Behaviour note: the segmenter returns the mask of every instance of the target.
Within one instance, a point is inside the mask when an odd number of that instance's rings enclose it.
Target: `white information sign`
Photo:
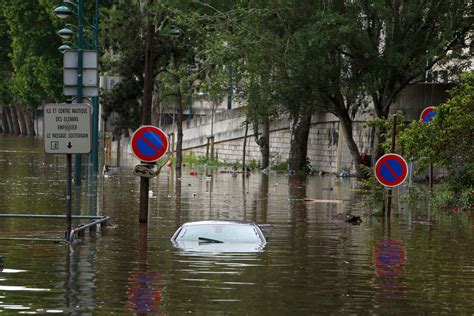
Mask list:
[[[91,141],[92,137],[91,126],[91,107],[87,104],[48,104],[44,106],[44,146],[46,153],[59,154],[72,154],[89,153],[91,150]]]

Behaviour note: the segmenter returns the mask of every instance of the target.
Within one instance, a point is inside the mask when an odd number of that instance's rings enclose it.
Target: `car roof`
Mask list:
[[[226,220],[205,220],[201,221],[197,221],[184,223],[182,226],[189,226],[208,225],[236,225],[253,226],[257,226],[254,222],[246,221]]]

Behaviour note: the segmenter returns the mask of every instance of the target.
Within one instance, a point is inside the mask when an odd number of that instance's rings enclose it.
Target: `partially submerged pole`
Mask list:
[[[66,239],[67,241],[71,241],[72,220],[71,193],[72,164],[72,156],[71,154],[67,154],[67,168],[66,175],[67,173],[66,190],[66,212],[67,224]]]
[[[151,114],[152,98],[153,86],[154,50],[155,45],[154,40],[155,27],[153,23],[149,22],[147,29],[146,40],[145,65],[144,86],[144,91],[142,109],[142,125],[147,125],[151,124]],[[139,222],[144,223],[148,222],[148,201],[149,179],[144,177],[140,177],[140,192],[139,215]]]
[[[393,119],[392,132],[391,149],[391,153],[395,153],[396,137],[397,119],[397,115],[395,114],[394,113],[392,117]],[[392,194],[392,188],[388,188],[387,201],[387,214],[388,220],[390,220],[391,214]]]

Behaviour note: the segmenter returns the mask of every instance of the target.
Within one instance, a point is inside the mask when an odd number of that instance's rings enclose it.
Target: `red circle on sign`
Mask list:
[[[422,111],[420,115],[420,119],[422,123],[429,123],[433,120],[435,115],[436,115],[436,109],[433,107],[427,107]],[[434,114],[434,115],[432,114],[433,112]]]
[[[154,126],[150,125],[145,125],[137,129],[132,136],[131,141],[132,152],[136,158],[143,162],[154,162],[158,160],[164,156],[168,150],[169,143],[167,135],[160,129]]]
[[[383,185],[387,187],[395,187],[399,185],[404,182],[407,177],[408,173],[408,165],[404,158],[397,154],[390,153],[384,155],[378,159],[375,165],[375,175],[377,180]]]

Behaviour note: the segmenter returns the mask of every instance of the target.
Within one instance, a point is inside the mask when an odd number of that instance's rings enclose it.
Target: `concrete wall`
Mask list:
[[[391,107],[391,112],[394,113],[399,110],[403,112],[404,116],[407,121],[418,120],[423,109],[429,106],[434,106],[439,105],[446,101],[449,97],[448,92],[453,86],[452,84],[443,84],[419,83],[418,84],[407,87],[401,94],[395,103]]]

